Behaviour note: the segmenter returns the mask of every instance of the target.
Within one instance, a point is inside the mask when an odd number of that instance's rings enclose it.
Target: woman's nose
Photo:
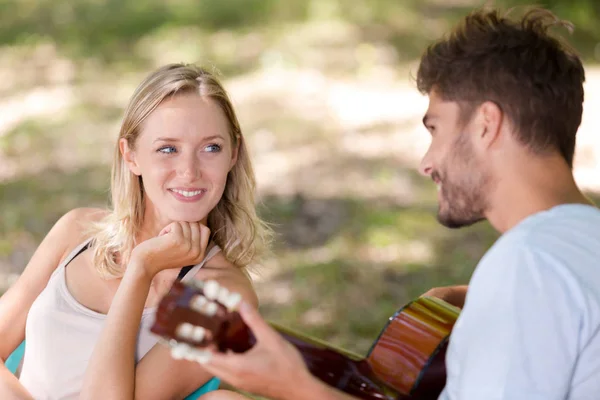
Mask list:
[[[192,156],[182,157],[178,166],[178,175],[190,180],[194,180],[201,177],[201,170],[200,161],[196,158]]]

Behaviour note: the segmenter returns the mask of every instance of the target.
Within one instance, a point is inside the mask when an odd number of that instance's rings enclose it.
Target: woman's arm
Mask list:
[[[34,400],[30,393],[21,385],[17,377],[14,375],[2,364],[0,367],[0,398],[4,400]]]
[[[40,244],[24,270],[18,279],[0,299],[0,399],[10,398],[25,399],[31,397],[13,374],[5,367],[4,362],[25,338],[25,328],[27,315],[32,304],[47,284],[52,273],[64,258],[83,238],[80,222],[97,213],[98,209],[80,208],[70,211],[61,217],[54,225]]]
[[[135,356],[137,337],[141,318],[152,280],[160,270],[164,270],[166,265],[189,265],[202,261],[206,245],[204,241],[201,257],[194,260],[183,260],[181,253],[186,253],[186,246],[161,244],[160,240],[167,241],[159,237],[146,241],[145,250],[136,247],[109,310],[104,328],[96,345],[86,372],[82,392],[80,397],[84,399],[104,399],[108,398],[131,399],[141,398],[148,399],[170,399],[183,398],[195,390],[211,377],[199,364],[184,360],[175,360],[171,357],[169,349],[161,345],[153,346],[136,367]],[[249,302],[256,298],[249,281],[240,270],[230,265],[214,264],[219,260],[217,255],[195,276],[201,279],[214,279],[231,290],[240,292]]]
[[[177,360],[171,357],[169,348],[162,345],[156,345],[147,353],[137,366],[136,375],[136,398],[151,399],[181,399],[190,394],[209,380],[214,375],[206,371],[204,367],[198,363],[185,360]],[[238,292],[244,301],[257,307],[258,299],[250,281],[242,271],[227,261],[222,254],[218,252],[194,277],[202,281],[214,280],[231,292]]]
[[[140,261],[132,259],[127,268],[113,299],[100,337],[94,348],[85,376],[82,391],[80,395],[80,399],[133,399],[135,392],[134,382],[135,372],[135,355],[138,331],[144,307],[150,288],[153,277],[146,273]]]

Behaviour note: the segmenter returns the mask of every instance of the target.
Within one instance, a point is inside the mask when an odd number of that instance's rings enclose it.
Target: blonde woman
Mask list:
[[[115,150],[111,181],[112,205],[110,210],[83,208],[70,211],[58,220],[42,242],[18,280],[0,300],[0,356],[4,361],[26,337],[24,361],[18,378],[0,364],[0,399],[183,399],[212,378],[199,363],[173,359],[167,347],[157,344],[157,338],[147,330],[152,323],[156,305],[176,278],[211,280],[241,294],[244,301],[257,305],[257,299],[244,268],[256,261],[267,242],[269,231],[255,213],[253,171],[238,120],[225,90],[212,74],[194,65],[173,64],[160,68],[148,76],[135,91],[126,110]],[[211,397],[237,397],[233,394],[212,392]]]

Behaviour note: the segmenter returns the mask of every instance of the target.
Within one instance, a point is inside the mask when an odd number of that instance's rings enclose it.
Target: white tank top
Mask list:
[[[89,240],[76,247],[54,271],[45,288],[32,304],[26,322],[26,346],[19,380],[36,400],[52,400],[75,399],[79,396],[88,362],[102,330],[106,316],[83,306],[72,296],[67,287],[65,279],[65,267],[89,242]],[[156,307],[144,309],[137,341],[136,364],[157,342],[159,338],[148,330],[153,323]],[[181,281],[187,281],[193,278],[197,271],[221,249],[215,245],[207,254],[203,261],[191,268]]]

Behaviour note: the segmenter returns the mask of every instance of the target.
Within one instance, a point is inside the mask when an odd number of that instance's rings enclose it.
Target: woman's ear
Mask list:
[[[130,171],[137,176],[141,176],[141,170],[136,160],[135,153],[131,148],[128,143],[126,139],[122,138],[119,141],[119,148],[123,158]]]
[[[232,154],[230,162],[229,170],[231,170],[235,165],[237,161],[239,153],[240,148],[242,144],[242,138],[239,134],[236,138],[236,142],[232,149]]]

